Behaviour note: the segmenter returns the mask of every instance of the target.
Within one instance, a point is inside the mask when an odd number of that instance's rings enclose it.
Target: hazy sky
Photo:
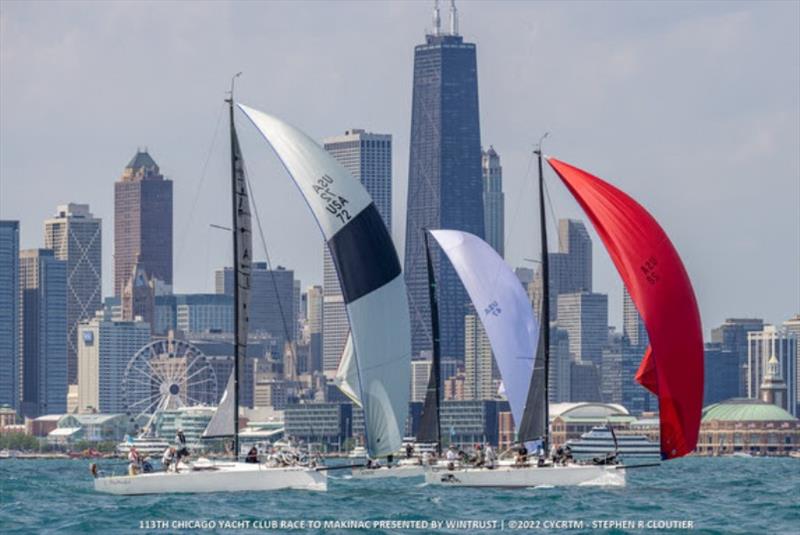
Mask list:
[[[551,131],[545,151],[613,182],[639,200],[660,221],[682,255],[697,292],[706,333],[728,316],[757,316],[779,323],[800,309],[800,2],[693,2],[458,2],[462,36],[477,44],[482,143],[495,146],[502,159],[506,197],[507,258],[512,266],[524,265],[539,249],[530,149],[544,131]],[[174,184],[175,291],[213,291],[212,270],[228,262],[230,251],[228,235],[208,225],[229,223],[227,119],[220,114],[231,74],[244,70],[237,89],[240,101],[284,118],[318,139],[355,127],[394,135],[394,235],[402,255],[410,122],[413,49],[430,26],[432,2],[14,2],[0,2],[0,218],[21,220],[23,248],[43,246],[43,222],[63,202],[86,202],[103,221],[104,295],[112,292],[113,185],[138,146],[145,146]],[[304,286],[321,281],[322,240],[311,216],[274,156],[249,124],[239,116],[239,131],[273,261],[295,269]],[[608,292],[611,323],[620,324],[622,283],[594,233],[594,291]],[[552,173],[547,174],[556,217],[580,217],[580,209]]]

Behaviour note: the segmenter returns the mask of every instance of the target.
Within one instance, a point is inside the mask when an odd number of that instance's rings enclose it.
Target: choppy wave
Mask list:
[[[448,488],[420,485],[418,480],[352,480],[339,477],[330,480],[328,493],[289,491],[257,493],[120,497],[95,493],[86,461],[0,461],[0,531],[6,534],[51,533],[273,533],[497,533],[511,530],[509,522],[520,522],[517,532],[610,533],[662,532],[677,533],[690,521],[692,528],[685,533],[796,533],[800,520],[800,461],[784,458],[689,458],[671,461],[659,467],[629,471],[625,487],[601,487],[513,489],[480,489]],[[392,529],[324,529],[320,528],[272,529],[273,521],[400,520],[443,523],[442,528]],[[448,528],[444,521],[476,520],[481,522],[498,521],[497,528],[476,529]],[[178,530],[181,521],[215,524],[213,529]],[[223,529],[221,522],[251,521],[250,530]],[[167,522],[166,529],[154,528],[147,522]],[[636,522],[648,522],[642,530]],[[670,522],[683,522],[677,529]]]

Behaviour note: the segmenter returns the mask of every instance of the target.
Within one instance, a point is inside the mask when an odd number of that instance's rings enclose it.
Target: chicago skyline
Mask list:
[[[502,154],[507,202],[507,258],[512,266],[524,265],[537,248],[528,162],[531,144],[548,129],[547,152],[592,166],[655,212],[683,256],[696,287],[706,330],[730,317],[758,316],[777,323],[797,312],[798,217],[792,206],[800,193],[796,124],[800,118],[796,93],[798,36],[793,26],[799,8],[792,3],[767,6],[726,2],[671,6],[633,6],[459,2],[462,32],[478,43],[481,65],[482,136]],[[267,44],[272,35],[290,39],[290,29],[307,23],[301,4],[199,5],[193,12],[195,22],[213,27],[227,47],[222,55],[218,40],[197,36],[190,24],[176,29],[169,21],[184,18],[179,9],[167,2],[146,13],[132,4],[101,5],[86,12],[61,2],[50,11],[11,2],[4,11],[6,30],[2,34],[0,202],[0,219],[21,220],[21,248],[41,247],[41,223],[56,205],[69,201],[90,204],[95,215],[105,221],[103,270],[113,274],[113,203],[107,186],[139,145],[149,144],[163,172],[175,181],[175,276],[180,292],[211,292],[208,274],[228,252],[225,233],[207,230],[207,223],[223,223],[217,202],[225,192],[226,155],[218,139],[204,176],[202,171],[231,69],[246,71],[238,90],[243,100],[280,114],[319,139],[354,123],[394,134],[394,236],[403,255],[410,97],[410,50],[419,42],[430,13],[430,3],[395,3],[388,8],[361,2],[317,5],[318,20],[337,21],[313,27],[325,48],[312,41],[295,42],[294,53],[303,60],[285,65],[285,52]],[[321,243],[292,186],[270,180],[283,171],[278,162],[249,160],[258,201],[266,207],[272,197],[283,200],[261,216],[277,261],[295,268],[303,283],[321,283],[321,246],[297,247],[298,240]],[[595,284],[609,295],[612,324],[621,325],[622,292],[616,274],[595,239]],[[556,216],[575,217],[579,209],[548,176]],[[153,29],[149,39],[127,48],[112,36],[127,32],[129,22]],[[769,206],[750,203],[755,176],[763,190],[780,192]],[[95,78],[98,64],[109,73],[96,95],[85,92],[84,81]],[[160,83],[128,84],[130,71],[149,72]],[[257,20],[283,21],[268,33],[253,30]],[[269,75],[278,64],[289,69],[280,81]],[[103,295],[113,294],[113,278],[106,276]],[[177,44],[193,41],[191,59]],[[77,38],[59,47],[71,26]],[[712,64],[716,76],[704,76],[706,63]],[[62,65],[71,65],[71,77],[61,75]],[[317,98],[321,83],[331,98]],[[649,141],[651,132],[658,132],[658,147]],[[698,82],[691,90],[682,83],[687,78]],[[296,230],[291,236],[278,230],[287,226]],[[309,71],[315,73],[315,83],[306,83]],[[242,124],[243,139],[253,134]],[[203,56],[202,69],[193,62]],[[595,83],[580,83],[589,75]]]

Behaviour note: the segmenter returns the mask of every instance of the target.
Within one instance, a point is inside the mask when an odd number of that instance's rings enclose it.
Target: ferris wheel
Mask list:
[[[216,373],[203,353],[190,343],[170,337],[152,342],[140,349],[127,364],[123,377],[122,385],[123,403],[130,421],[134,422],[144,415],[151,415],[160,410],[167,410],[194,405],[216,405],[218,391]]]

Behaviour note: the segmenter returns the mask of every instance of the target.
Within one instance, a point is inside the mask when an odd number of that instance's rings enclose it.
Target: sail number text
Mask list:
[[[325,174],[314,184],[313,188],[315,192],[325,203],[326,210],[339,219],[344,223],[353,218],[345,207],[349,202],[346,198],[332,191],[331,187],[334,181],[329,175]]]

